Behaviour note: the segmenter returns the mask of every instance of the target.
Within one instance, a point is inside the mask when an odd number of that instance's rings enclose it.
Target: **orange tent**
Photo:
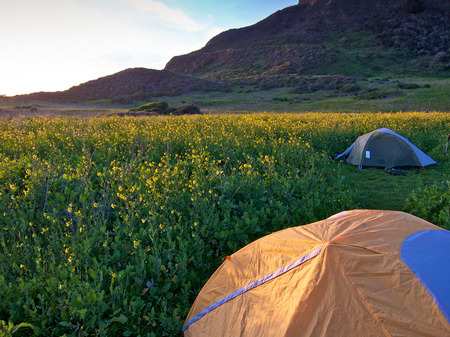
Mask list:
[[[227,258],[201,290],[187,317],[183,330],[185,336],[388,336],[450,336],[450,232],[404,212],[359,210],[340,213],[325,220],[303,226],[282,230],[255,241]]]

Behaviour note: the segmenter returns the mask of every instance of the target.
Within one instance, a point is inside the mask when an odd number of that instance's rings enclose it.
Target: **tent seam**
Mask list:
[[[280,276],[290,271],[312,259],[320,254],[323,248],[323,244],[317,248],[307,254],[292,262],[242,287],[234,291],[210,305],[195,316],[183,327],[182,332],[184,332],[189,326],[197,321],[213,310],[228,302],[241,295],[255,288]]]
[[[356,283],[351,280],[345,272],[345,271],[342,267],[341,263],[336,263],[336,264],[341,271],[342,275],[353,285],[353,287],[360,298],[361,298],[362,302],[367,309],[375,320],[379,323],[380,327],[384,334],[388,337],[392,337],[392,336],[385,327],[378,316],[377,316],[372,307],[366,300],[366,299],[361,293],[358,288]]]

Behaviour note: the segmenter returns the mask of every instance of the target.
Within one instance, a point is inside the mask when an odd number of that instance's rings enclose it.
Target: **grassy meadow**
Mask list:
[[[381,75],[377,77],[370,78],[346,77],[350,84],[337,83],[333,86],[327,88],[327,82],[334,80],[328,75],[316,75],[306,76],[300,80],[297,88],[294,83],[285,82],[287,87],[283,87],[283,81],[275,82],[274,88],[267,89],[244,85],[234,87],[232,91],[218,95],[214,93],[193,93],[188,95],[161,97],[160,100],[167,101],[172,107],[187,103],[199,105],[204,111],[219,112],[238,112],[246,111],[250,112],[271,111],[278,112],[282,111],[293,112],[331,112],[358,113],[370,111],[375,112],[427,111],[450,111],[450,103],[448,96],[450,85],[450,79],[446,78],[418,77],[403,78],[399,77],[391,78],[387,75]]]
[[[450,182],[450,159],[444,152],[450,124],[450,114],[437,112],[359,113],[279,113],[213,114],[179,117],[106,117],[107,111],[98,111],[92,116],[74,117],[75,113],[56,109],[39,117],[9,113],[0,118],[0,305],[1,333],[28,336],[179,336],[185,318],[199,290],[225,257],[254,240],[277,230],[318,221],[343,210],[359,208],[395,209],[409,212],[449,229]],[[423,169],[405,171],[406,176],[392,176],[379,169],[361,169],[333,160],[335,154],[342,152],[360,135],[381,127],[387,127],[402,134],[439,163]]]

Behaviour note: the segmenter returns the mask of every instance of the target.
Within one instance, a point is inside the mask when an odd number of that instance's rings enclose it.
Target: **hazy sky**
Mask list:
[[[133,67],[143,67],[162,70],[171,57],[187,53],[202,48],[210,38],[225,30],[247,26],[257,22],[278,10],[298,3],[298,0],[244,0],[240,1],[228,0],[224,1],[206,0],[0,0],[0,95],[5,94],[9,96],[40,91],[52,91],[65,90],[75,85]]]

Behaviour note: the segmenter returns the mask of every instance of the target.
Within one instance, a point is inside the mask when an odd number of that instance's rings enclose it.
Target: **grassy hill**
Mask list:
[[[392,75],[404,75],[423,74],[437,76],[448,74],[448,50],[450,46],[449,31],[449,2],[440,0],[421,1],[385,0],[374,2],[352,0],[312,1],[302,1],[297,5],[286,8],[251,26],[227,31],[220,34],[209,41],[204,48],[186,55],[174,57],[167,65],[165,69],[170,71],[213,79],[238,78],[260,75],[269,76],[276,74],[344,74],[348,76],[359,76],[368,77],[385,73]],[[421,3],[421,6],[411,6],[413,2]]]
[[[208,92],[214,90],[223,90],[224,86],[219,83],[214,83],[208,80],[175,73],[163,70],[162,71],[143,68],[132,68],[107,76],[75,86],[65,91],[57,92],[41,92],[16,96],[16,100],[30,100],[47,101],[63,103],[69,103],[93,101],[98,100],[108,100],[116,104],[129,104],[137,101],[150,100],[151,98],[166,95],[181,95],[190,92],[197,91]]]

